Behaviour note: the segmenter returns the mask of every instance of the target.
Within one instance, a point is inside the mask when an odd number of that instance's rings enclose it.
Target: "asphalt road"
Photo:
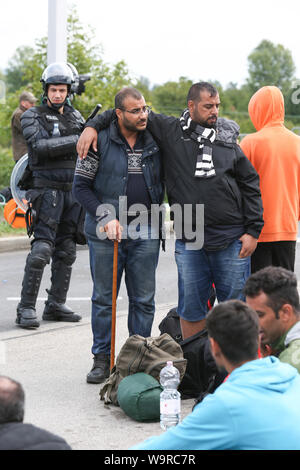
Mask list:
[[[92,367],[90,314],[92,285],[89,268],[89,258],[87,249],[80,249],[74,267],[67,303],[83,316],[79,323],[42,322],[38,330],[24,330],[15,325],[16,309],[19,298],[25,261],[28,251],[18,251],[0,254],[0,295],[1,303],[0,326],[0,375],[5,375],[19,381],[24,387],[26,398],[25,422],[29,422],[65,438],[74,450],[100,450],[104,451],[125,450],[136,443],[152,435],[162,433],[159,422],[149,423],[140,423],[129,418],[119,407],[104,404],[99,398],[100,385],[86,384],[86,375]],[[174,240],[168,240],[166,253],[161,251],[157,273],[156,313],[152,333],[153,337],[160,334],[158,326],[171,307],[177,304],[177,277],[174,259]],[[117,306],[116,339],[116,358],[120,349],[128,337],[127,322],[127,297],[123,280],[120,290]],[[37,311],[40,319],[46,294],[45,289],[49,286],[50,268],[46,267],[37,304]],[[191,411],[194,401],[185,399],[182,403],[182,418]]]
[[[19,297],[25,261],[28,251],[17,251],[6,253],[0,253],[0,298],[1,302],[0,325],[0,375],[5,375],[21,382],[25,390],[26,402],[25,421],[48,430],[65,438],[74,450],[95,450],[110,451],[125,450],[144,439],[162,432],[158,422],[150,423],[142,423],[132,420],[118,407],[104,404],[99,398],[100,385],[86,384],[86,375],[92,366],[90,316],[92,284],[90,276],[88,250],[80,249],[74,267],[67,303],[83,315],[82,321],[77,324],[42,322],[40,328],[34,331],[22,329],[15,325],[16,308]],[[157,275],[156,312],[152,333],[153,337],[160,334],[158,326],[170,308],[177,304],[177,276],[174,258],[174,240],[168,240],[166,253],[161,251]],[[124,281],[121,286],[117,307],[116,348],[116,355],[128,337],[127,322],[127,299]],[[41,317],[46,294],[45,290],[49,285],[50,269],[46,267],[37,304],[38,315]],[[192,411],[194,400],[182,400],[182,418]],[[298,248],[296,264],[296,272],[300,280],[300,261]]]
[[[17,327],[15,326],[16,309],[20,296],[21,286],[24,270],[25,263],[28,252],[23,250],[5,253],[0,253],[0,297],[1,301],[0,332],[6,332],[13,335]],[[89,256],[87,248],[77,250],[77,259],[73,266],[72,276],[67,303],[77,312],[81,314],[84,319],[90,318],[92,286],[89,263]],[[158,309],[160,304],[171,303],[177,304],[177,276],[176,267],[174,259],[174,238],[166,241],[166,252],[160,251],[159,265],[157,272],[157,287],[156,302]],[[37,304],[37,312],[40,318],[41,318],[45,301],[47,297],[46,289],[50,287],[50,267],[46,265],[39,293]],[[118,310],[122,311],[126,309],[128,304],[125,284],[123,278],[118,299]]]
[[[5,332],[13,335],[13,333],[17,328],[15,324],[16,309],[20,296],[21,286],[26,258],[29,250],[22,250],[20,251],[12,251],[5,253],[0,253],[0,299],[1,303],[0,326],[0,332]],[[79,247],[76,261],[73,266],[72,278],[68,295],[68,304],[85,319],[90,318],[92,286],[89,263],[89,256],[87,247]],[[158,265],[157,274],[156,304],[158,309],[166,304],[177,305],[177,272],[174,257],[174,238],[172,232],[169,239],[166,242],[166,252],[161,251]],[[41,317],[45,301],[47,296],[46,289],[50,287],[50,267],[46,265],[39,293],[37,304],[37,310],[39,317]],[[118,310],[123,311],[127,309],[127,297],[125,284],[123,279],[121,285],[117,306]],[[297,246],[295,270],[300,283],[300,237]]]

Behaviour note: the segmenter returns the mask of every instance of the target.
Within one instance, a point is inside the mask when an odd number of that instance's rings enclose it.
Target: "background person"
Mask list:
[[[252,97],[248,105],[249,115],[257,132],[244,137],[241,142],[241,148],[259,174],[264,213],[264,226],[260,235],[256,249],[251,258],[251,273],[270,265],[281,266],[291,271],[294,270],[300,203],[300,137],[286,128],[284,124],[284,99],[280,89],[274,86],[265,86],[256,92]]]
[[[0,376],[0,450],[72,450],[64,439],[38,427],[28,423],[24,423],[25,405],[25,393],[20,383],[7,377]]]
[[[21,123],[21,117],[24,112],[28,109],[34,106],[37,100],[32,93],[25,91],[20,95],[19,100],[19,105],[13,113],[11,120],[12,147],[13,154],[13,158],[16,164],[21,157],[27,153],[27,146],[26,141],[23,135]],[[12,199],[12,195],[10,187],[6,187],[0,190],[0,202],[4,201],[6,203]]]
[[[270,347],[272,353],[277,355],[281,361],[286,362],[295,367],[300,373],[300,309],[298,289],[296,276],[284,268],[270,266],[256,272],[250,276],[245,285],[246,302],[258,313],[260,327],[262,344]]]
[[[25,90],[19,97],[19,105],[13,113],[11,121],[12,142],[13,156],[16,163],[21,157],[27,153],[27,146],[25,138],[24,139],[21,123],[21,117],[26,110],[36,105],[37,100],[33,94]]]
[[[299,401],[300,385],[300,377],[295,368],[281,362],[272,356],[257,360],[259,340],[259,324],[256,312],[243,302],[235,299],[219,304],[210,311],[207,317],[207,326],[212,353],[218,366],[226,369],[229,376],[213,393],[205,397],[183,421],[163,434],[151,438],[130,448],[137,450],[282,450],[300,450],[300,429],[299,425],[300,413]]]

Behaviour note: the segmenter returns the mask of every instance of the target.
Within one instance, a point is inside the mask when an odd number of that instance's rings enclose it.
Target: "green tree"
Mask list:
[[[152,105],[152,91],[150,87],[150,81],[147,77],[141,76],[137,81],[134,86],[141,92],[144,97],[147,104]]]
[[[111,66],[104,62],[102,55],[102,46],[95,41],[95,31],[90,27],[85,27],[81,24],[75,7],[72,7],[68,16],[67,33],[67,61],[73,65],[77,70],[79,74],[90,74],[91,79],[86,84],[86,88],[84,94],[74,97],[73,104],[83,115],[86,118],[98,103],[102,104],[103,110],[114,105],[114,96],[121,87],[132,83],[125,62],[121,61]],[[41,88],[40,79],[44,70],[47,65],[47,38],[43,38],[36,42],[36,49],[31,62],[24,72],[28,83],[31,83],[32,89],[36,96],[41,95]]]
[[[26,75],[26,71],[28,67],[32,62],[35,52],[33,48],[28,46],[20,46],[9,61],[5,73],[5,81],[9,92],[12,92],[28,85],[28,80]]]
[[[239,88],[237,84],[230,82],[226,88],[223,93],[226,100],[225,103],[224,108],[227,111],[245,113],[247,113],[248,105],[250,99],[252,94],[247,84],[243,85]]]
[[[300,123],[300,80],[296,78],[293,82],[290,89],[288,91],[284,96],[285,100],[285,111],[286,119],[290,119],[291,118],[295,126],[299,127]]]
[[[86,118],[98,103],[102,104],[103,110],[113,106],[115,93],[123,86],[132,84],[125,61],[121,61],[113,65],[106,64],[103,59],[101,46],[96,43],[94,30],[90,27],[84,28],[79,20],[76,10],[73,6],[68,16],[67,42],[68,46],[68,52],[67,60],[74,65],[79,74],[91,74],[91,80],[86,83],[86,92],[80,96],[75,96],[73,104]],[[47,64],[47,37],[36,40],[34,49],[26,46],[19,47],[10,62],[8,69],[4,73],[4,77],[7,87],[5,102],[0,105],[0,145],[5,148],[11,146],[11,139],[10,122],[12,113],[17,106],[20,93],[26,89],[33,92],[37,98],[42,98],[42,89],[40,81],[43,72]]]
[[[76,67],[80,74],[84,74],[92,72],[95,67],[102,63],[101,57],[103,52],[101,45],[95,42],[95,31],[90,27],[86,28],[80,23],[76,9],[73,6],[68,16],[67,29],[67,60]]]
[[[167,82],[162,85],[155,86],[152,92],[152,100],[153,106],[156,111],[169,115],[173,115],[177,116],[181,114],[182,110],[186,108],[187,104],[187,93],[193,82],[189,79],[185,77],[180,77],[178,82],[172,81]]]
[[[248,84],[251,91],[253,92],[257,91],[260,87],[268,85],[274,85],[280,88],[285,95],[291,87],[295,68],[291,52],[280,44],[276,45],[268,40],[263,40],[248,57],[249,69],[248,68],[249,73]]]

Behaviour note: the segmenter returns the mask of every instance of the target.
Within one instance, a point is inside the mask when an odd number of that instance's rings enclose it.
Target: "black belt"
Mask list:
[[[65,191],[71,191],[72,189],[73,183],[67,183],[52,181],[43,178],[35,177],[33,179],[33,187],[34,189],[47,188],[60,190]]]

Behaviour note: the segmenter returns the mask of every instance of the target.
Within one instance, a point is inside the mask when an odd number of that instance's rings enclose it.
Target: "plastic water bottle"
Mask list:
[[[52,137],[59,137],[60,135],[59,125],[58,123],[54,123],[54,127],[52,133]]]
[[[160,425],[163,430],[167,429],[178,424],[180,420],[181,406],[181,396],[177,389],[180,382],[180,374],[177,368],[173,366],[173,361],[168,361],[166,366],[161,370],[160,375],[160,383],[164,389],[160,395]]]

